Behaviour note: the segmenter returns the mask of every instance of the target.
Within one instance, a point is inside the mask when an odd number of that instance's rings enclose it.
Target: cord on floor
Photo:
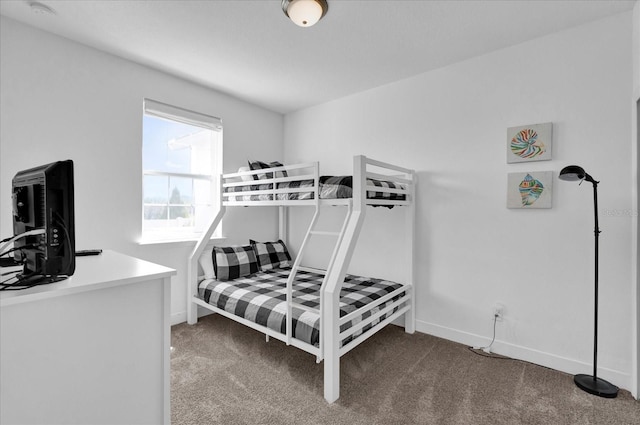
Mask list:
[[[493,334],[492,340],[488,346],[480,347],[475,347],[469,346],[468,350],[474,354],[483,357],[492,359],[505,360],[513,361],[532,365],[551,370],[555,369],[545,366],[541,365],[524,360],[512,358],[497,354],[491,352],[491,347],[495,341],[496,333],[496,324],[498,315],[494,315]]]
[[[476,350],[481,350],[488,354],[491,354],[491,348],[494,342],[495,342],[496,332],[496,326],[498,315],[494,313],[493,330],[493,336],[491,341],[489,345],[488,346],[480,347],[470,347],[471,349]]]

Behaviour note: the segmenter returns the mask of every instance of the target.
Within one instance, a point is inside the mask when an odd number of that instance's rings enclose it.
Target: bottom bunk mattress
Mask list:
[[[286,335],[286,284],[291,268],[281,268],[263,271],[243,278],[230,281],[222,281],[206,279],[199,283],[199,297],[209,304],[222,310]],[[340,318],[402,287],[403,284],[377,279],[346,275],[340,296]],[[318,309],[320,302],[319,290],[323,279],[323,274],[298,270],[293,287],[293,302]],[[319,345],[320,314],[316,311],[310,312],[294,306],[292,310],[292,337],[315,346]],[[384,309],[386,305],[390,304],[406,294],[405,292],[367,311],[341,326],[342,332]],[[342,341],[340,345],[344,345],[393,314],[400,307],[396,306],[393,310],[383,315]]]

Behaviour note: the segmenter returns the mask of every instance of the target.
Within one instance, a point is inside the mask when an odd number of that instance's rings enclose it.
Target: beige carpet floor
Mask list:
[[[328,405],[323,398],[323,364],[316,364],[314,356],[275,340],[266,343],[264,335],[218,315],[201,318],[197,325],[180,324],[172,328],[171,391],[173,425],[238,424],[381,424],[449,424],[453,425],[522,424],[640,425],[640,402],[634,400],[629,392],[621,390],[616,399],[604,399],[583,392],[574,385],[572,376],[522,361],[480,356],[462,345],[420,333],[409,335],[397,326],[389,326],[341,358],[341,397],[336,403]]]

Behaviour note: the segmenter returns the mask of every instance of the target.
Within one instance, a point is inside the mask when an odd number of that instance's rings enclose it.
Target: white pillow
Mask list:
[[[253,181],[254,179],[252,175],[242,175],[242,177],[241,175],[242,181],[248,182],[246,181]],[[242,172],[250,171],[250,168],[248,167],[240,167],[238,170],[239,173]]]
[[[213,248],[206,248],[202,253],[199,259],[199,263],[203,271],[205,279],[215,279],[215,275],[214,271],[212,255],[213,255]]]

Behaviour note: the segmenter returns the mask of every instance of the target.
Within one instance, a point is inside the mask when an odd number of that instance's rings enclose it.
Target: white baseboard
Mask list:
[[[171,321],[171,326],[186,322],[187,320],[187,315],[186,311],[182,312],[172,314],[170,319]],[[203,317],[211,314],[215,314],[215,313],[209,310],[199,307],[198,308],[198,317]]]
[[[171,326],[173,326],[187,321],[187,316],[186,312],[179,312],[181,313],[176,313],[172,314],[170,320]]]
[[[502,341],[496,339],[491,348],[492,352],[512,358],[522,360],[573,375],[581,373],[592,374],[592,365],[576,360]],[[470,346],[487,346],[491,342],[490,338],[422,321],[416,319],[416,331]],[[630,390],[632,386],[632,378],[630,374],[611,369],[598,367],[598,376],[623,389]]]

